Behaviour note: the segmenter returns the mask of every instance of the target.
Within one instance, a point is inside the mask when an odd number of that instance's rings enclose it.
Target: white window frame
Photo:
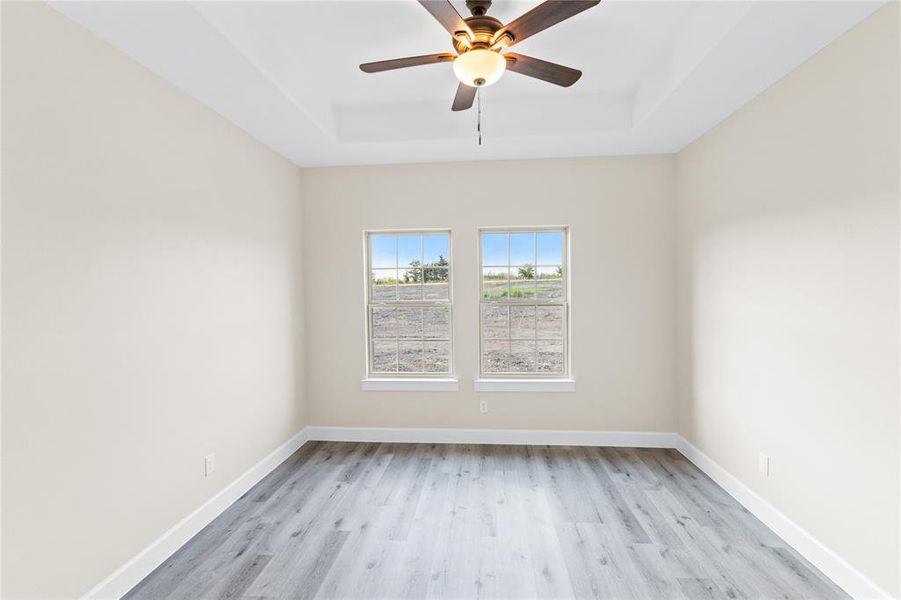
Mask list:
[[[367,391],[457,391],[457,379],[455,375],[453,311],[453,237],[450,228],[418,228],[408,229],[364,230],[364,287],[365,291],[364,298],[366,350],[365,355],[365,376],[362,382],[362,390]],[[448,237],[448,298],[444,300],[412,300],[374,301],[372,297],[372,272],[371,237],[385,235],[416,235],[425,236],[445,233]],[[372,321],[371,316],[373,307],[437,307],[446,307],[448,311],[449,338],[433,338],[434,341],[447,341],[449,345],[448,372],[383,372],[373,371],[373,350]],[[420,261],[423,257],[424,249],[421,241]],[[397,273],[401,269],[400,265],[396,265]]]
[[[555,226],[502,226],[482,227],[478,229],[478,297],[479,377],[474,383],[476,391],[552,391],[571,392],[575,390],[575,383],[571,376],[570,321],[570,274],[571,270],[570,251],[570,227],[566,225]],[[503,373],[483,371],[483,355],[483,306],[536,306],[563,306],[563,355],[564,367],[562,373],[525,372]],[[508,250],[507,265],[483,265],[483,234],[502,233],[521,233],[523,232],[559,232],[563,234],[562,262],[563,275],[561,300],[541,300],[537,298],[532,301],[508,300],[485,300],[484,295],[484,268],[505,266],[510,269],[509,245]],[[557,265],[539,265],[537,261],[537,243],[536,241],[534,266],[536,270],[536,286],[538,279],[538,269]]]

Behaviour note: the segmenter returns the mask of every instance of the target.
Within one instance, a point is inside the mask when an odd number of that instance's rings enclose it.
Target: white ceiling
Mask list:
[[[583,78],[570,88],[561,88],[511,72],[482,93],[483,146],[476,144],[476,111],[450,112],[456,82],[449,62],[368,75],[356,68],[362,62],[452,50],[448,33],[414,0],[327,1],[287,2],[52,2],[53,6],[301,166],[519,158],[535,158],[677,152],[875,10],[883,1],[784,1],[656,2],[609,0],[517,45],[514,51],[581,69]],[[536,1],[496,0],[488,13],[507,23],[540,2]],[[468,15],[463,0],[453,0],[460,14]]]

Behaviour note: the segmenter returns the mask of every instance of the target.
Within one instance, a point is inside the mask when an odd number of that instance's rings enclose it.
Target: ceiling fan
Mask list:
[[[491,5],[491,0],[467,0],[466,4],[472,15],[464,20],[448,0],[419,0],[420,4],[452,35],[452,43],[456,53],[440,53],[360,64],[361,71],[372,73],[427,64],[453,62],[454,73],[460,81],[452,106],[453,111],[465,110],[472,107],[478,88],[494,84],[508,70],[565,87],[571,86],[582,76],[581,71],[557,64],[504,50],[601,2],[598,0],[548,0],[506,25],[497,19],[486,14]]]

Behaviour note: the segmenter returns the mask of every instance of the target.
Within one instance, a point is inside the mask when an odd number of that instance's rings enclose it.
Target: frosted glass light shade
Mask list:
[[[486,49],[474,49],[460,55],[454,60],[453,67],[456,76],[463,84],[474,87],[482,87],[490,85],[497,81],[504,73],[506,66],[506,61],[500,53]]]

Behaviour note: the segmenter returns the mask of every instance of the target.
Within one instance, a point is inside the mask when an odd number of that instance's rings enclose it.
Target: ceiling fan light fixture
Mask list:
[[[454,61],[453,65],[454,73],[462,84],[474,87],[483,87],[491,85],[500,79],[506,68],[506,59],[498,52],[483,48],[476,48],[459,55]]]
[[[470,109],[478,97],[478,88],[494,84],[508,70],[563,87],[570,87],[582,76],[581,71],[506,50],[526,39],[599,4],[602,0],[546,0],[507,24],[487,14],[493,0],[466,0],[466,4],[473,16],[464,19],[449,0],[419,0],[419,4],[451,35],[455,54],[446,52],[365,63],[358,67],[367,74],[422,65],[450,62],[459,81],[451,110],[458,111]]]

